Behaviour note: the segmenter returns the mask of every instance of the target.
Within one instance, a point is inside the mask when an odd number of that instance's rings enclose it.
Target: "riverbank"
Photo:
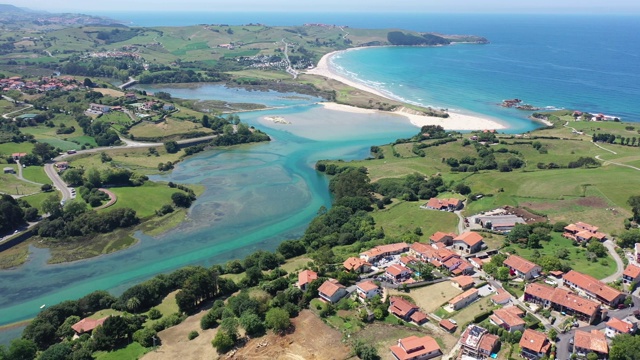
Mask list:
[[[409,119],[412,124],[418,127],[429,125],[439,125],[448,130],[460,130],[465,131],[490,129],[495,130],[505,129],[508,127],[495,120],[489,118],[455,112],[447,111],[449,117],[445,118],[433,116],[420,115],[417,111],[403,107],[400,108],[393,112]],[[330,52],[322,57],[315,68],[307,70],[305,74],[320,76],[338,81],[352,87],[393,101],[398,101],[391,96],[369,86],[351,80],[333,71],[330,65],[330,61],[332,57],[344,51],[354,51],[360,48],[355,48],[346,50]],[[362,113],[377,113],[379,110],[357,108],[352,106],[330,103],[321,103],[325,108],[333,110]]]

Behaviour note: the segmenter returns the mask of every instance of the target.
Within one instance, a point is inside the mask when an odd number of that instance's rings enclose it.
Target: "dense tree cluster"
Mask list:
[[[450,44],[450,41],[442,37],[435,35],[431,34],[427,34],[415,35],[406,33],[399,31],[392,31],[387,34],[387,40],[393,45],[413,46],[422,45],[446,45]]]
[[[436,196],[441,192],[445,191],[446,187],[441,177],[435,176],[428,178],[418,173],[414,173],[403,178],[393,178],[381,179],[372,185],[373,191],[385,197],[396,198],[408,201],[416,201],[420,199],[428,199]]]
[[[594,133],[592,136],[592,142],[603,142],[611,144],[616,144],[628,146],[640,146],[640,142],[638,142],[638,138],[634,136],[635,137],[625,137],[618,135],[606,133]]]

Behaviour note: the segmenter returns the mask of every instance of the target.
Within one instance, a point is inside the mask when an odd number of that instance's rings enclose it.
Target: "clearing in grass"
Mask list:
[[[445,303],[454,297],[462,293],[462,290],[452,285],[451,281],[445,281],[439,283],[418,288],[414,288],[410,290],[409,295],[420,308],[427,313],[430,313],[435,311]],[[389,295],[406,295],[406,293],[395,290],[390,290]]]
[[[394,204],[388,205],[386,209],[373,211],[372,215],[377,225],[383,227],[387,237],[395,237],[399,238],[408,233],[414,234],[416,228],[421,228],[423,235],[419,238],[423,242],[428,242],[428,238],[436,231],[449,232],[453,232],[457,229],[458,218],[454,213],[439,211],[435,211],[420,209],[421,202],[410,202],[395,200]]]

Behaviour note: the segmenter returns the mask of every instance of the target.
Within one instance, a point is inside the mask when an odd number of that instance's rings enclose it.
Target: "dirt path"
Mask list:
[[[99,188],[98,190],[108,195],[110,199],[107,203],[100,206],[94,209],[94,210],[98,210],[110,207],[111,206],[117,202],[117,197],[114,193],[107,189],[103,188]]]
[[[603,165],[611,164],[619,166],[627,167],[636,170],[640,171],[640,168],[633,166],[625,164],[614,162],[609,160],[605,160],[600,157],[600,155],[598,155],[594,157],[598,160],[603,161]]]

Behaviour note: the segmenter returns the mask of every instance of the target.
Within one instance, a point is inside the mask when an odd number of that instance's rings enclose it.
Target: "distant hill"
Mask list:
[[[27,9],[20,8],[13,5],[7,4],[0,4],[0,12],[7,13],[7,12],[16,13],[23,13],[32,12],[31,10]]]
[[[9,4],[0,4],[0,23],[7,24],[12,24],[19,25],[20,23],[29,22],[35,25],[46,26],[59,24],[68,26],[81,25],[109,25],[118,23],[117,21],[102,17],[80,14],[72,14],[66,13],[62,14],[51,13],[44,11],[40,11],[19,7]]]

